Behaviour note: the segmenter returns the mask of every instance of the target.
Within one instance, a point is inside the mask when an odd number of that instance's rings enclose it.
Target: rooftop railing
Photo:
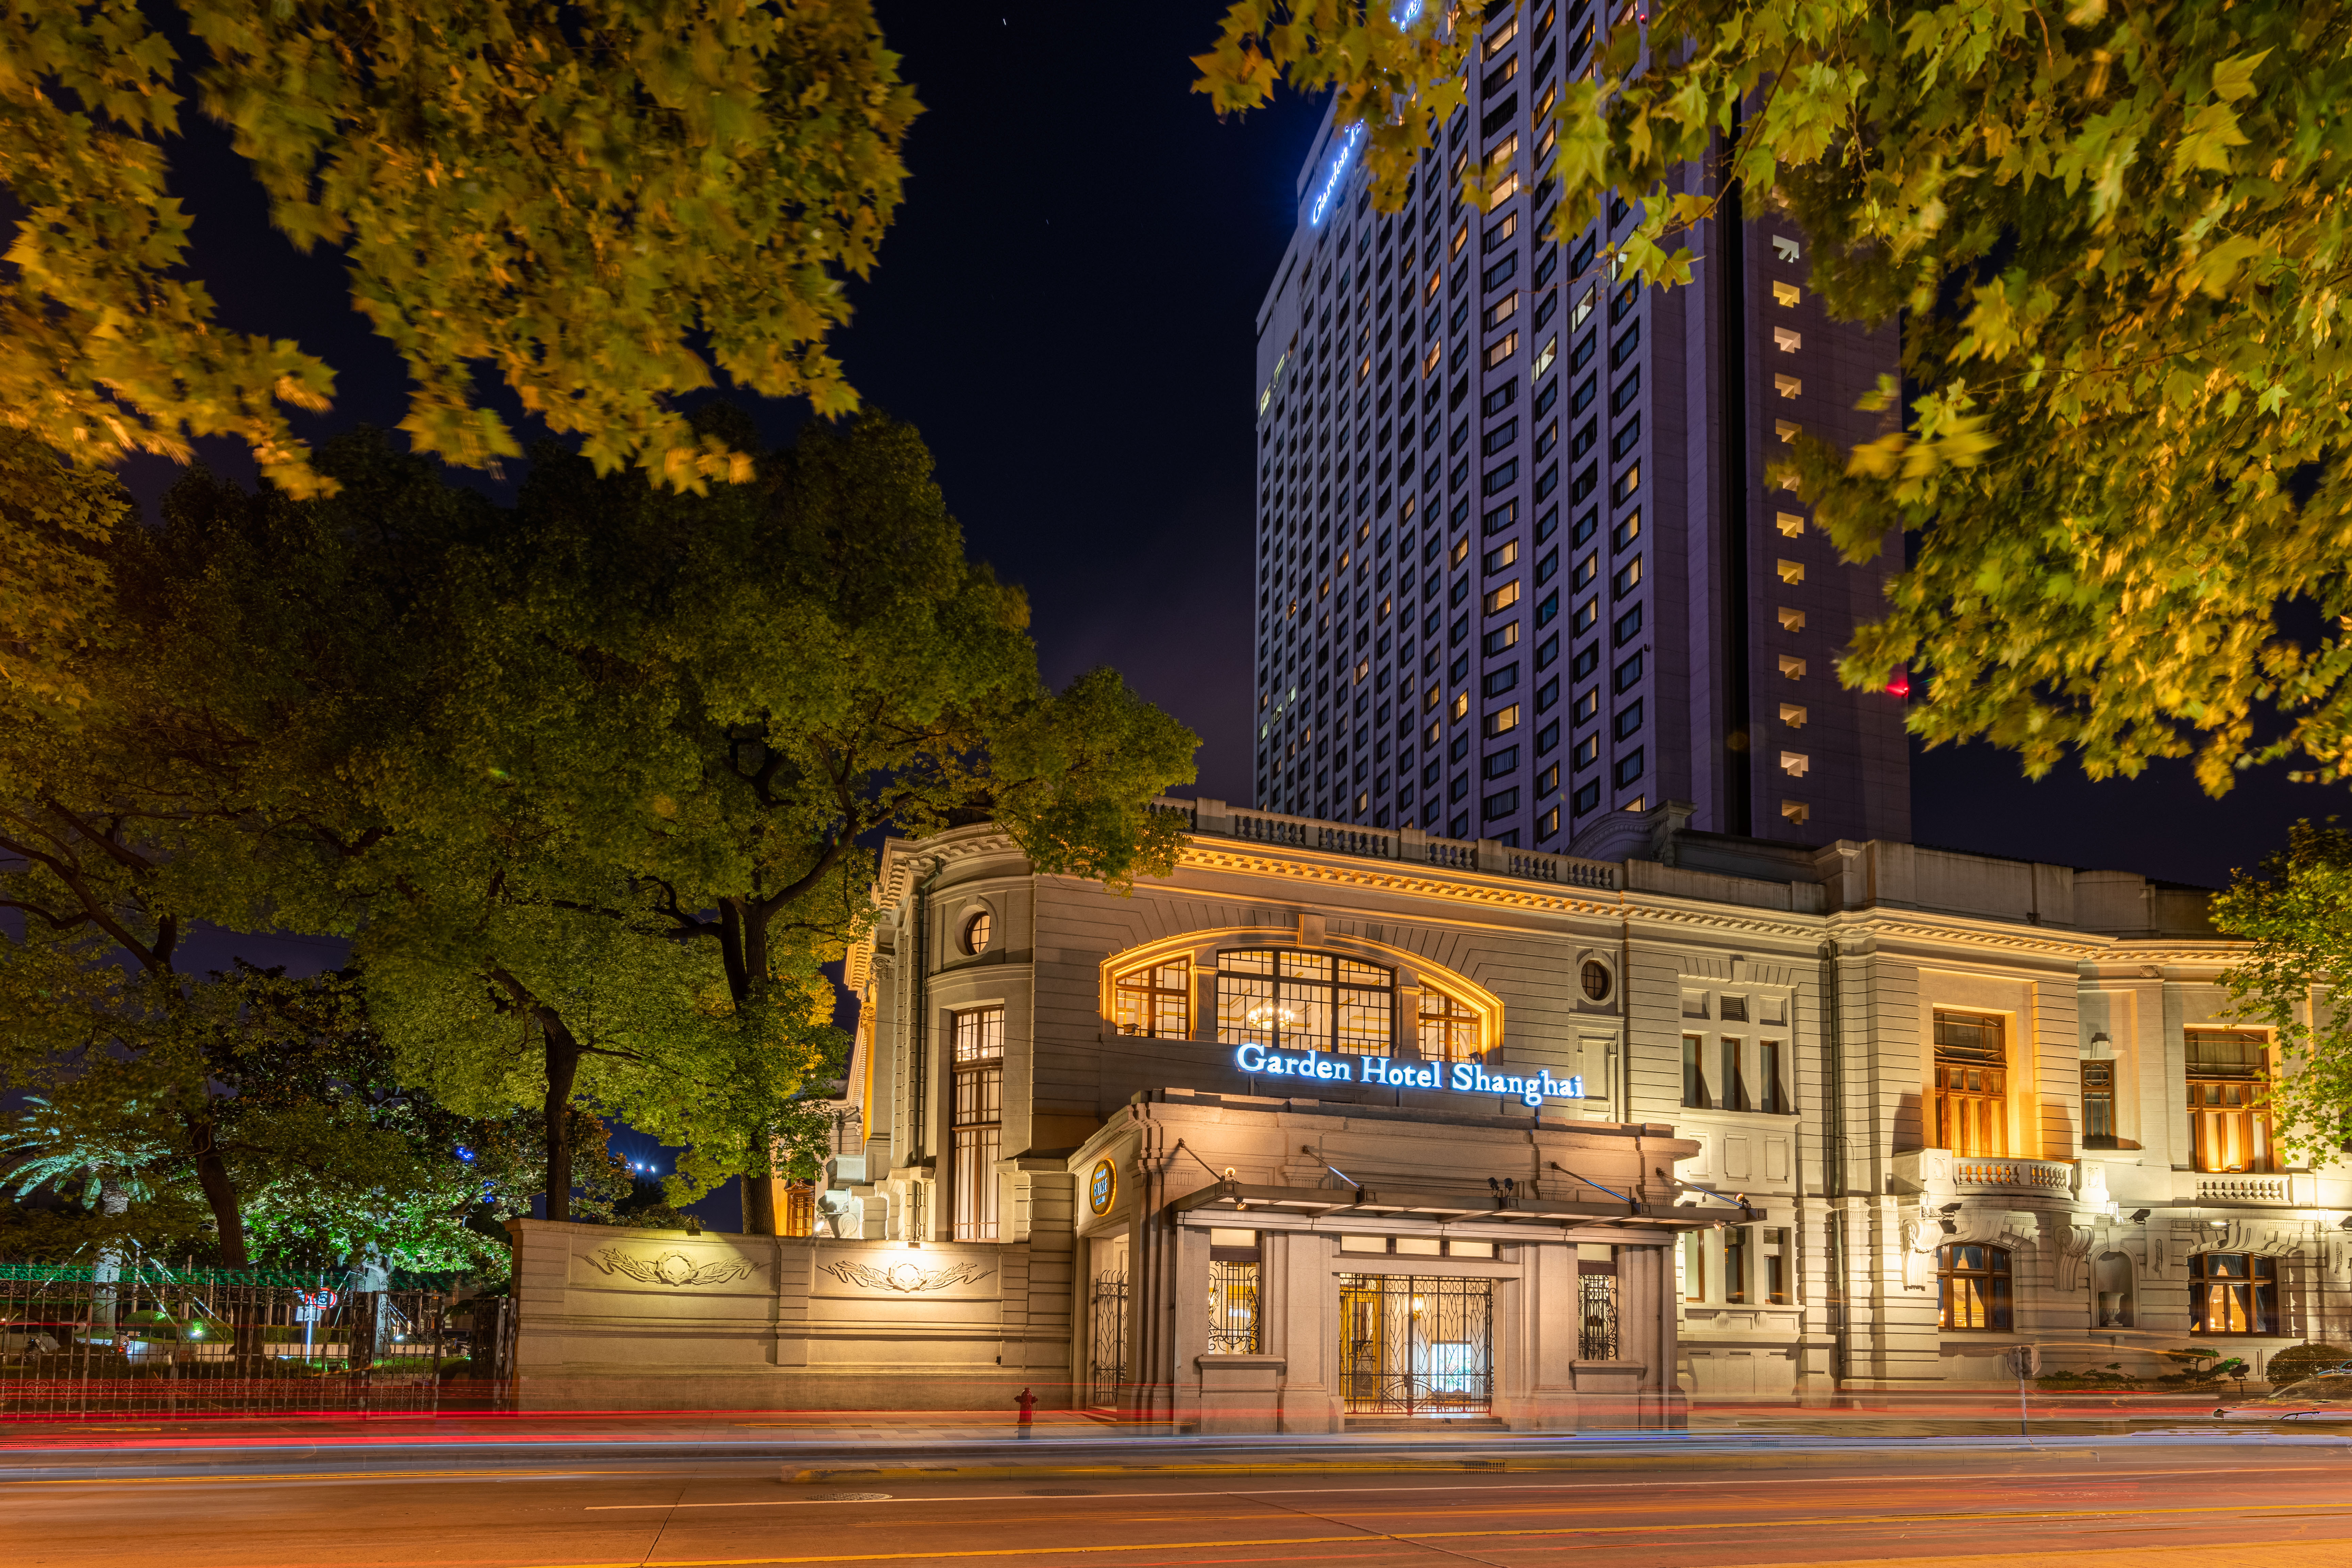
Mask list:
[[[1162,796],[1154,801],[1152,810],[1180,816],[1194,835],[1228,837],[1289,847],[1507,876],[1588,889],[1614,890],[1620,886],[1620,868],[1615,863],[1509,847],[1494,839],[1465,841],[1435,837],[1415,828],[1390,829],[1295,816],[1237,806],[1214,799],[1187,800]]]

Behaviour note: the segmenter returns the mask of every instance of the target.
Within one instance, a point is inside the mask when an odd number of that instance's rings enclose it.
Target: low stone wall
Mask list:
[[[517,1394],[522,1409],[934,1410],[1009,1411],[1024,1386],[1049,1410],[1072,1405],[1067,1314],[1071,1290],[1065,1259],[1034,1268],[1029,1244],[927,1244],[671,1232],[524,1220],[512,1222],[518,1308]]]

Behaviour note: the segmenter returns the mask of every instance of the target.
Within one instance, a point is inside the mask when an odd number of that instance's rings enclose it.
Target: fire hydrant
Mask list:
[[[1033,1421],[1033,1410],[1038,1400],[1029,1389],[1024,1387],[1015,1400],[1019,1407],[1018,1426],[1018,1436],[1027,1438],[1032,1436]]]

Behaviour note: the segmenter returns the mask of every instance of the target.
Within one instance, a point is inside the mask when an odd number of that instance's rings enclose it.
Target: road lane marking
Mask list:
[[[2047,1481],[2090,1479],[2116,1481],[2138,1478],[2167,1478],[2231,1474],[2282,1474],[2325,1473],[2326,1466],[2238,1467],[2136,1471],[2105,1470],[2087,1472],[2009,1472],[1885,1476],[1779,1478],[1707,1481],[1641,1481],[1645,1491],[1674,1488],[1780,1487],[1931,1481],[2029,1480],[2039,1486]],[[1089,1492],[1084,1497],[1109,1499],[1162,1499],[1312,1495],[1362,1496],[1410,1491],[1620,1491],[1624,1481],[1606,1482],[1507,1482],[1485,1486],[1423,1484],[1360,1488],[1219,1489],[1195,1491]],[[835,1498],[791,1498],[717,1502],[583,1505],[583,1511],[637,1510],[661,1509],[843,1505],[849,1500]],[[906,1503],[1010,1500],[1021,1496],[1013,1492],[892,1498],[885,1500]]]
[[[1757,1529],[1758,1520],[1745,1518],[1724,1521],[1566,1526],[1539,1529],[1378,1531],[1363,1528],[1343,1535],[1238,1539],[1056,1547],[996,1548],[728,1558],[539,1564],[534,1568],[778,1568],[796,1564],[966,1560],[1022,1556],[1085,1555],[1391,1541],[1407,1543],[1470,1540],[1671,1533]],[[2090,1510],[2043,1510],[1995,1512],[1943,1512],[1906,1515],[1831,1516],[1768,1521],[1775,1529],[1839,1526],[2085,1520],[2247,1512],[2250,1504],[2153,1510],[2129,1509]],[[2309,1504],[2310,1509],[2341,1511],[2341,1502]],[[1985,1555],[2015,1558],[2015,1552]]]

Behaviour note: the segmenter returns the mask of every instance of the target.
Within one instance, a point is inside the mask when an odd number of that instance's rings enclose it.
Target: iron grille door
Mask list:
[[[1618,1309],[1617,1280],[1614,1275],[1591,1274],[1580,1276],[1580,1359],[1591,1361],[1613,1361],[1618,1359]]]
[[[1343,1275],[1341,1279],[1340,1352],[1346,1411],[1349,1414],[1388,1414],[1418,1416],[1484,1415],[1491,1410],[1493,1382],[1491,1280],[1420,1276]]]
[[[1253,1261],[1212,1261],[1210,1269],[1208,1345],[1210,1353],[1255,1354],[1261,1351],[1261,1327],[1259,1263]]]
[[[1090,1346],[1090,1380],[1093,1404],[1102,1406],[1116,1406],[1120,1385],[1126,1381],[1128,1279],[1124,1270],[1105,1270],[1096,1277],[1093,1291]]]

